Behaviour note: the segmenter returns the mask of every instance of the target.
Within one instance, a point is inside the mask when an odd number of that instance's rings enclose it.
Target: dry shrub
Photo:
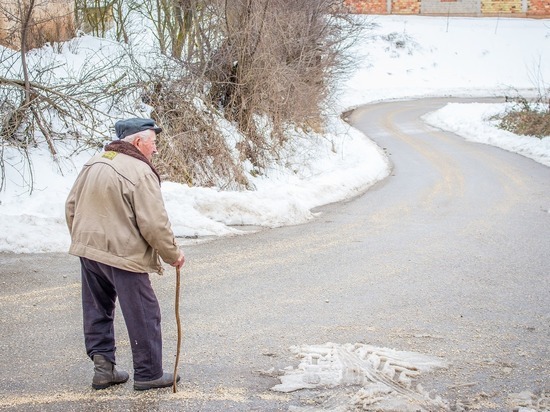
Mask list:
[[[341,0],[236,0],[230,2],[225,0],[191,1],[183,8],[165,8],[170,2],[166,0],[162,9],[167,17],[173,12],[182,17],[178,33],[186,34],[188,40],[182,54],[171,52],[171,58],[179,61],[181,68],[166,75],[163,80],[151,86],[153,90],[149,104],[155,108],[154,114],[168,133],[159,138],[160,153],[159,166],[171,180],[184,181],[190,184],[223,187],[247,187],[247,181],[241,166],[247,160],[251,162],[255,171],[260,172],[278,157],[280,150],[287,142],[288,137],[285,132],[289,127],[321,131],[323,126],[323,105],[330,93],[331,75],[344,68],[342,64],[345,45],[351,46],[351,40],[359,31],[343,8]],[[216,122],[182,96],[197,96],[201,99],[207,85],[206,105],[214,107],[239,129],[244,138],[231,148],[216,127]],[[168,54],[168,44],[181,36],[170,35],[161,52]],[[159,34],[158,41],[167,39]]]
[[[261,169],[285,142],[286,138],[283,131],[288,123],[306,129],[322,127],[322,103],[330,93],[329,84],[331,74],[342,64],[343,44],[351,38],[355,27],[347,15],[343,14],[342,2],[338,0],[321,0],[314,2],[307,0],[241,0],[230,2],[220,2],[225,14],[226,25],[224,39],[212,53],[206,75],[211,84],[210,97],[213,104],[223,108],[228,119],[235,122],[247,137],[241,146],[241,153]],[[272,124],[272,135],[267,137],[258,129],[257,116],[267,116]]]
[[[185,98],[191,94],[186,92],[186,85],[182,82],[157,82],[147,99],[155,108],[153,116],[163,129],[157,140],[157,145],[159,153],[155,158],[155,164],[162,176],[169,180],[194,186],[218,187],[224,189],[240,189],[248,187],[248,183],[239,162],[235,159],[222,134],[216,127],[216,122],[213,114],[206,110],[196,106],[193,102]]]
[[[519,99],[516,105],[505,113],[497,118],[500,128],[519,135],[533,136],[539,138],[550,136],[550,104],[531,103],[524,99]]]

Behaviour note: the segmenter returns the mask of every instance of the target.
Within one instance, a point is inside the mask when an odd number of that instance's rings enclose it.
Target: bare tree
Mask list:
[[[141,6],[141,13],[153,23],[155,36],[158,41],[160,52],[177,60],[191,61],[202,54],[203,48],[208,48],[208,44],[213,33],[212,24],[218,24],[219,20],[216,9],[212,7],[211,1],[206,0],[145,0]]]
[[[29,45],[34,43],[33,35],[36,24],[41,24],[45,21],[36,19],[35,15],[38,5],[37,0],[32,0],[27,3],[19,2],[16,10],[10,10],[10,17],[16,19],[20,41],[20,50],[0,49],[0,140],[3,154],[6,144],[19,149],[30,172],[29,190],[33,189],[32,168],[30,161],[29,149],[35,146],[43,139],[52,155],[54,162],[58,161],[58,142],[68,138],[83,146],[87,147],[108,136],[101,122],[110,116],[106,111],[115,104],[118,97],[128,93],[128,90],[141,87],[139,80],[132,79],[128,72],[120,72],[120,61],[126,58],[122,55],[96,60],[94,65],[84,66],[75,78],[64,78],[61,82],[55,74],[56,67],[54,58],[37,58],[37,52],[31,64],[28,53]],[[2,156],[0,163],[2,180],[0,187],[5,185],[5,160]]]
[[[31,86],[27,61],[27,51],[31,42],[30,37],[33,27],[44,22],[37,22],[35,18],[36,9],[38,5],[35,0],[30,0],[27,2],[17,1],[14,13],[9,14],[10,19],[15,20],[14,28],[19,28],[21,68],[23,80],[21,86],[23,94],[23,98],[17,108],[5,118],[3,123],[4,127],[2,131],[2,135],[12,136],[19,128],[25,119],[32,116],[36,125],[40,128],[47,142],[51,152],[55,157],[56,151],[47,128],[45,128],[41,118],[41,115],[31,103],[36,97]],[[9,13],[5,8],[3,13]]]
[[[113,26],[114,18],[113,13],[114,5],[117,0],[75,0],[75,12],[78,24],[82,30],[99,37],[104,37],[107,31]],[[125,26],[121,25],[123,30]]]
[[[211,62],[207,75],[212,84],[210,96],[213,102],[222,106],[230,119],[235,120],[248,138],[241,147],[243,155],[259,166],[263,164],[262,155],[277,150],[285,141],[284,126],[291,123],[304,128],[320,128],[322,124],[321,104],[330,93],[330,80],[336,69],[342,67],[344,52],[358,32],[358,27],[346,13],[340,0],[321,0],[313,2],[306,0],[225,0],[218,3],[224,10],[226,26],[225,38],[212,55]],[[265,133],[258,132],[256,119],[258,115],[267,117],[271,120],[274,132],[270,140],[265,140]]]

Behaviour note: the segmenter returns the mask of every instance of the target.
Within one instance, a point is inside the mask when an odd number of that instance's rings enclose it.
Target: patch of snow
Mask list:
[[[330,402],[330,409],[323,408],[322,410],[342,411],[353,410],[369,410],[415,412],[438,409],[442,411],[449,410],[448,403],[438,396],[432,396],[419,385],[415,384],[415,380],[421,373],[440,368],[447,368],[447,363],[441,359],[412,352],[400,351],[363,344],[343,344],[327,343],[323,345],[303,345],[290,348],[301,361],[296,368],[288,368],[280,378],[281,383],[273,387],[272,390],[282,392],[290,392],[302,389],[329,388],[355,386],[359,387],[353,396],[345,396],[335,401]],[[310,411],[316,409],[306,408],[292,408],[296,411]]]

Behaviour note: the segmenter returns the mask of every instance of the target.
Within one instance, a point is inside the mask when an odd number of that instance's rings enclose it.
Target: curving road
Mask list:
[[[320,217],[310,223],[200,244],[188,245],[181,307],[184,335],[179,392],[173,395],[169,390],[137,394],[129,384],[97,393],[90,389],[91,365],[83,353],[80,320],[78,261],[65,255],[0,255],[0,301],[2,337],[0,344],[0,410],[80,410],[284,411],[293,406],[326,408],[350,389],[304,390],[286,395],[268,390],[278,382],[277,370],[298,364],[288,348],[292,345],[334,343],[365,343],[440,357],[449,362],[448,368],[421,375],[419,381],[458,410],[469,408],[486,411],[513,410],[509,394],[530,391],[534,402],[549,404],[550,376],[550,169],[526,158],[493,147],[467,142],[456,136],[426,126],[418,117],[445,104],[447,98],[373,104],[354,111],[349,120],[387,151],[393,165],[392,175],[355,200],[320,208]],[[173,310],[174,275],[152,278],[163,308],[166,368],[171,369],[175,351],[175,330]],[[120,313],[118,317],[118,364],[127,369],[130,365],[129,348]]]

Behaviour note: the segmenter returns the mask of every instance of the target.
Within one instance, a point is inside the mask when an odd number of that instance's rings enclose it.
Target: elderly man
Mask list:
[[[160,308],[149,278],[149,272],[163,273],[159,257],[166,263],[179,268],[184,264],[184,255],[176,243],[160,192],[160,177],[151,163],[152,156],[156,151],[156,135],[162,131],[151,119],[134,118],[116,122],[115,127],[118,140],[107,145],[104,152],[95,156],[84,165],[66,201],[66,218],[71,237],[69,253],[80,257],[81,267],[84,334],[87,353],[94,363],[93,389],[101,389],[128,381],[129,373],[115,369],[115,345],[114,326],[115,302],[117,298],[127,327],[133,358],[135,391],[172,386],[174,378],[173,374],[164,372],[162,365],[162,345]]]

